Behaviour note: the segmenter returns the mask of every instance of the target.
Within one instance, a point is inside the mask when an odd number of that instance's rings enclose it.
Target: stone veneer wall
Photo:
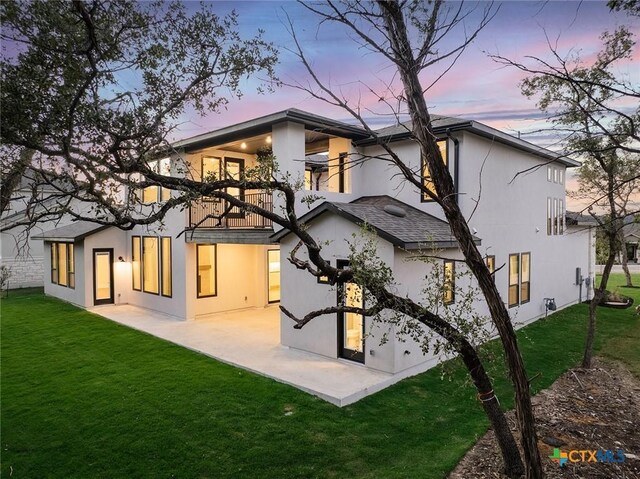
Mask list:
[[[9,279],[9,288],[12,289],[27,287],[40,287],[44,285],[43,276],[43,258],[39,257],[19,258],[1,258],[0,264],[10,268],[12,273]]]

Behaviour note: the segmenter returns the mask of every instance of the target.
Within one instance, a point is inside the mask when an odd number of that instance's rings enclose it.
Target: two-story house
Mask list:
[[[45,292],[84,307],[106,304],[131,304],[188,321],[234,310],[266,307],[279,301],[297,315],[344,301],[355,304],[360,300],[356,284],[338,290],[295,267],[286,259],[298,240],[256,214],[233,210],[220,221],[206,216],[226,209],[224,201],[202,198],[186,211],[172,211],[163,224],[126,231],[80,222],[41,234],[45,247]],[[424,264],[410,260],[414,252],[437,246],[445,277],[463,257],[438,206],[401,178],[391,163],[377,159],[383,152],[363,129],[295,109],[290,109],[177,142],[173,156],[157,161],[160,171],[200,179],[212,174],[237,176],[255,164],[259,149],[270,145],[281,172],[286,172],[323,198],[309,206],[300,201],[296,209],[314,237],[326,242],[322,254],[338,267],[347,265],[349,239],[366,223],[377,233],[378,255],[392,268],[400,292],[418,300],[426,274]],[[588,298],[588,278],[594,277],[594,233],[589,226],[565,224],[565,168],[578,166],[574,161],[474,121],[435,116],[434,125],[443,156],[454,180],[459,202],[507,304],[517,322],[525,324],[545,315],[552,298],[558,309]],[[328,357],[356,361],[379,371],[408,374],[424,369],[436,361],[422,354],[417,344],[399,339],[387,326],[371,325],[371,319],[348,314],[318,318],[298,331],[285,315],[280,320],[281,344]],[[427,185],[430,177],[422,164],[419,149],[404,124],[379,131],[411,169],[422,172]],[[279,208],[278,201],[264,191],[228,191],[264,208]],[[144,202],[152,205],[168,198],[171,192],[153,186],[141,193]],[[486,314],[486,305],[478,298],[477,311]],[[381,337],[386,331],[390,340],[382,344]],[[456,302],[453,293],[444,302]]]

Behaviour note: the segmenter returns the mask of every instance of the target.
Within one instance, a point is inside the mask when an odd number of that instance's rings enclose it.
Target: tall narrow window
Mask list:
[[[244,172],[244,159],[239,159],[225,158],[225,179],[241,180]],[[227,188],[227,193],[244,201],[244,191],[243,189],[232,187],[234,188]],[[244,218],[244,212],[235,206],[228,215],[229,218]]]
[[[553,199],[552,216],[552,221],[553,235],[557,235],[558,231],[557,212],[558,208],[557,203],[557,199],[555,198]]]
[[[547,181],[550,182],[552,181],[552,168],[551,166],[547,166]]]
[[[172,246],[171,237],[162,237],[161,240],[161,272],[162,283],[161,292],[162,296],[171,297],[172,295]]]
[[[58,256],[57,243],[51,243],[51,281],[54,285],[58,283]]]
[[[313,180],[313,176],[311,168],[306,168],[305,171],[305,190],[310,191],[314,189]]]
[[[530,301],[530,253],[522,253],[521,258],[521,288],[520,303],[522,304],[526,303]]]
[[[558,169],[554,167],[553,170],[553,182],[556,183],[558,182]]]
[[[268,250],[267,254],[268,268],[268,303],[280,302],[280,250]]]
[[[443,301],[445,305],[454,303],[455,299],[455,261],[444,261],[444,274],[443,297]]]
[[[517,306],[519,303],[519,279],[520,273],[519,254],[510,254],[509,257],[509,280],[508,303],[509,307]]]
[[[558,183],[563,184],[564,184],[564,170],[561,168],[558,173]]]
[[[217,296],[217,268],[216,266],[217,252],[215,244],[196,244],[197,268],[197,298]]]
[[[547,199],[547,235],[552,235],[552,200],[549,196]]]
[[[558,227],[558,234],[562,235],[564,231],[564,216],[565,218],[564,209],[564,202],[561,198],[558,201],[558,211],[557,215]]]
[[[145,237],[143,239],[142,249],[143,291],[148,293],[159,294],[159,260],[158,237]]]
[[[67,247],[67,243],[58,243],[58,266],[59,270],[58,279],[58,284],[62,286],[68,286],[68,270]]]
[[[210,180],[217,180],[221,179],[221,158],[217,157],[209,156],[203,156],[201,160],[201,181]],[[219,199],[211,197],[203,197],[203,201],[219,201]]]
[[[435,194],[435,188],[426,162],[423,158],[422,162],[422,166],[423,186],[429,191]],[[448,144],[447,140],[441,140],[437,142],[437,144],[443,161],[446,167],[448,165]],[[421,195],[422,201],[432,201],[430,196],[427,193],[423,191]]]
[[[140,236],[132,236],[132,288],[137,291],[141,291],[141,240]]]
[[[171,176],[171,165],[170,158],[164,158],[159,161],[159,174],[166,176]],[[167,201],[171,198],[171,189],[160,187],[160,199],[162,202]]]
[[[338,193],[346,193],[347,157],[347,153],[339,153],[338,164]]]
[[[74,247],[74,243],[69,243],[68,246],[68,284],[70,288],[75,288],[75,266]]]

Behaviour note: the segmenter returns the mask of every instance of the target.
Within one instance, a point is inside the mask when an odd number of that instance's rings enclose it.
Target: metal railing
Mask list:
[[[201,199],[192,203],[189,209],[189,226],[200,228],[240,228],[249,229],[272,228],[272,221],[262,216],[250,211],[243,211],[236,207],[233,207],[225,214],[230,205],[226,200],[218,199]],[[254,205],[271,212],[273,211],[273,199],[271,193],[263,192],[246,192],[238,197],[250,205]]]

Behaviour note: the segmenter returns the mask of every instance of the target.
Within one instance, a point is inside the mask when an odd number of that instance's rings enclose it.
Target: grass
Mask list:
[[[345,477],[376,478],[409,477],[440,478],[450,471],[468,448],[485,432],[488,425],[459,362],[450,363],[450,375],[443,380],[439,368],[409,379],[350,406],[340,409],[295,389],[227,365],[109,321],[51,298],[30,291],[13,293],[1,303],[2,367],[2,476],[18,478],[51,477],[78,478],[169,477],[189,478],[259,477]],[[535,391],[550,385],[560,374],[580,361],[588,307],[578,304],[521,330],[521,345],[530,374],[542,373],[532,384]],[[596,347],[605,354],[638,364],[638,351],[632,344],[638,337],[638,320],[631,310],[601,309]],[[492,365],[496,390],[506,408],[512,406],[511,392],[499,360]],[[640,290],[624,290],[639,303]],[[618,346],[628,340],[628,348]]]

